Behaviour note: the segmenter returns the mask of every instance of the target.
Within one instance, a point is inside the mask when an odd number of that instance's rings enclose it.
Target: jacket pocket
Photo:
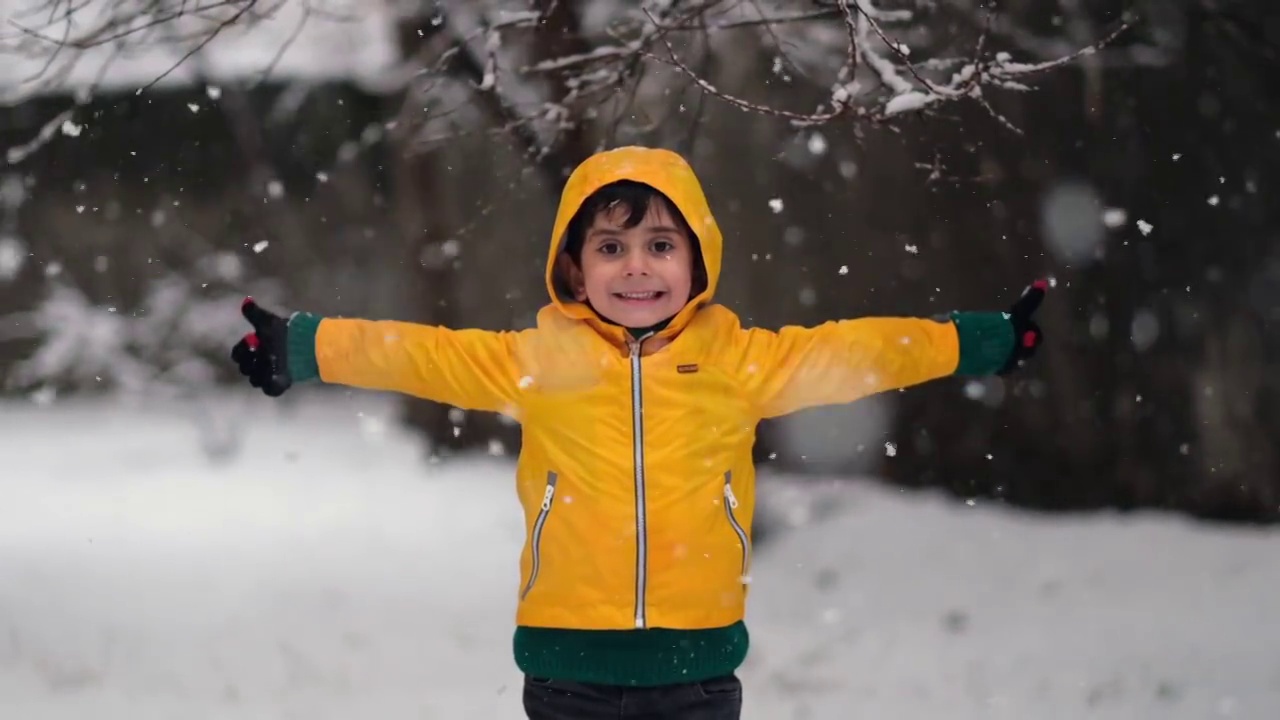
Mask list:
[[[557,479],[557,473],[549,472],[542,502],[531,535],[531,567],[529,577],[520,595],[521,601],[525,598],[535,585],[541,567],[541,542],[546,522],[551,511]]]
[[[738,502],[732,487],[732,471],[726,471],[724,475],[724,483],[723,488],[725,512],[730,526],[738,537],[742,549],[741,570],[741,579],[744,584],[748,583],[751,557],[751,544],[747,533],[736,517],[735,511],[738,507]]]

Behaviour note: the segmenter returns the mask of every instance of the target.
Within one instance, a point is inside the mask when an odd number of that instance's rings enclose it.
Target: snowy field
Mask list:
[[[495,457],[426,465],[412,439],[394,427],[388,399],[368,394],[320,397],[303,393],[303,402],[288,405],[245,395],[217,406],[224,419],[241,407],[245,444],[234,457],[210,461],[189,406],[133,408],[97,403],[0,403],[0,717],[18,720],[519,719],[519,678],[509,654],[521,526],[507,461]],[[767,476],[764,483],[788,515],[822,510],[776,536],[757,556],[749,614],[754,646],[743,676],[749,720],[883,718],[896,720],[1280,718],[1280,533],[1213,528],[1163,516],[1048,518],[857,483],[838,490]]]

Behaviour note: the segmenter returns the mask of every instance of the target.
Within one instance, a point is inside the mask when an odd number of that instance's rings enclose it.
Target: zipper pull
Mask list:
[[[548,511],[551,505],[551,501],[554,494],[555,488],[553,484],[548,484],[545,489],[544,496],[541,506],[542,511]]]
[[[728,502],[731,509],[738,509],[738,502],[729,483],[725,483],[724,488],[724,493],[725,497]]]
[[[630,338],[627,341],[632,357],[638,356],[641,348],[644,341],[657,334],[653,332],[650,332],[638,338]]]

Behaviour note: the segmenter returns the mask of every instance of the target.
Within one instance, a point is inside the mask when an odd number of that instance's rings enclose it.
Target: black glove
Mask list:
[[[1014,346],[1006,363],[997,371],[997,375],[1006,375],[1019,368],[1034,355],[1037,348],[1043,341],[1043,333],[1032,317],[1045,297],[1048,287],[1048,281],[1041,279],[1034,282],[1024,290],[1020,299],[1011,306],[1007,313],[1014,332]]]
[[[250,296],[242,302],[241,312],[254,329],[243,337],[232,349],[231,358],[237,364],[242,375],[248,376],[251,386],[262,389],[267,396],[279,397],[293,384],[288,369],[287,346],[288,324],[287,320],[259,307]]]

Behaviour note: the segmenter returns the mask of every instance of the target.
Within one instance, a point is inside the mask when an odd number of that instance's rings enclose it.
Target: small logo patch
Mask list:
[[[677,372],[681,374],[696,373],[698,370],[698,364],[682,364],[677,366]]]

